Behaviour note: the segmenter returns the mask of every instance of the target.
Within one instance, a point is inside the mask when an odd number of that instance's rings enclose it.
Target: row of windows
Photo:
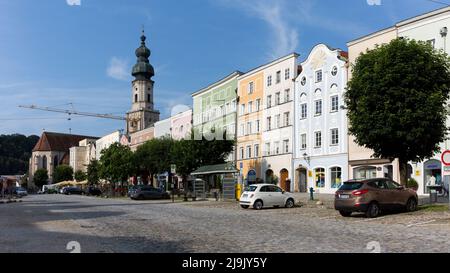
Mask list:
[[[134,97],[134,102],[137,103],[138,103],[139,99],[138,94],[135,94]],[[150,103],[151,101],[151,95],[149,94],[147,94],[147,102]]]
[[[277,129],[283,127],[290,126],[290,112],[285,112],[283,115],[283,120],[281,120],[281,116],[282,115],[278,114],[273,117],[267,117],[266,122],[266,130],[269,131],[275,129]]]
[[[249,121],[245,124],[240,124],[239,136],[251,135],[252,134],[260,133],[261,129],[260,122],[260,120],[255,120],[257,121]]]
[[[200,115],[196,116],[196,124],[208,122],[216,119],[217,118],[225,116],[236,111],[236,100],[232,100],[231,102],[227,103],[224,105],[220,105],[219,107],[215,107],[208,110],[204,112]]]
[[[290,68],[288,68],[284,70],[284,80],[289,80],[291,77]],[[281,73],[282,73],[281,71],[277,71],[276,74],[276,79],[275,83],[277,84],[281,83],[281,77],[282,77]],[[269,75],[267,78],[267,85],[268,87],[272,86],[273,82],[272,77],[272,75]]]
[[[265,151],[264,156],[278,155],[284,153],[289,153],[290,151],[290,145],[289,140],[283,140],[281,148],[280,145],[281,143],[277,141],[276,143],[275,141],[273,147],[269,142],[265,144]]]
[[[281,142],[277,141],[273,143],[273,145],[269,142],[265,144],[265,148],[264,155],[265,156],[277,155],[290,152],[290,144],[289,140],[284,140]],[[259,143],[254,145],[247,145],[244,150],[244,147],[240,147],[239,152],[239,159],[241,160],[254,158],[259,157],[260,153],[259,147]]]
[[[255,86],[254,82],[249,82],[247,88],[247,92],[248,94],[252,94],[255,90]],[[275,77],[275,84],[277,84],[281,83],[282,77],[282,71],[280,70],[281,71],[277,71]],[[291,72],[290,68],[288,68],[284,70],[284,80],[288,80],[291,79]],[[268,76],[267,77],[267,86],[269,87],[273,85],[273,77],[274,76],[270,75]]]
[[[339,167],[332,167],[329,169],[330,177],[331,175],[330,183],[331,188],[339,188],[342,184],[342,169]],[[325,188],[327,179],[326,175],[325,168],[317,168],[314,170],[315,176],[314,175],[315,181],[315,186],[318,188]]]
[[[268,131],[280,128],[289,126],[291,125],[290,112],[285,112],[282,117],[280,113],[272,117],[267,117],[266,122],[266,131]],[[239,136],[243,136],[258,133],[262,132],[261,131],[260,120],[255,120],[257,121],[249,121],[246,123],[241,123],[240,125]]]
[[[290,89],[287,89],[284,91],[283,102],[281,102],[281,93],[279,92],[275,93],[274,102],[274,106],[280,105],[281,103],[285,103],[290,102],[291,99],[290,94]],[[272,106],[272,95],[268,95],[266,100],[267,108],[271,108]]]
[[[331,102],[330,107],[330,112],[335,112],[339,111],[339,97],[340,96],[336,95],[330,98]],[[320,99],[314,101],[314,116],[318,116],[322,115],[323,105],[323,101]],[[305,120],[308,116],[308,107],[307,103],[302,103],[300,106],[300,118]]]
[[[321,131],[317,131],[315,132],[314,133],[314,139],[313,137],[314,148],[321,148],[323,144],[323,136]],[[335,128],[330,130],[331,141],[330,144],[332,146],[339,145],[339,140],[340,142],[339,135],[339,129]],[[307,148],[307,134],[301,134],[300,137],[300,146],[301,150],[306,150]]]
[[[316,71],[315,70],[314,80],[315,78],[315,83],[321,83],[323,80],[323,70],[321,69]],[[336,66],[334,66],[331,71],[331,75],[334,76],[336,76],[338,72],[338,67]],[[307,82],[307,79],[305,75],[303,78],[302,76],[301,82],[300,82],[302,86],[305,86]]]
[[[251,114],[249,113],[257,112],[261,110],[261,99],[258,99],[254,101],[250,101],[246,104],[241,104],[239,114],[240,115]],[[291,98],[290,89],[286,89],[284,92],[283,101],[281,101],[281,92],[277,92],[275,95],[274,105],[276,106],[281,104],[282,103],[290,102]],[[267,108],[271,108],[273,104],[272,103],[272,95],[268,95],[270,96],[267,96]]]

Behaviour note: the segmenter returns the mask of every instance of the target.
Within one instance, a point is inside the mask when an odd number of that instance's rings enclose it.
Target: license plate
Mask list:
[[[346,194],[342,194],[338,197],[340,197],[340,199],[349,199],[350,197],[351,196]]]

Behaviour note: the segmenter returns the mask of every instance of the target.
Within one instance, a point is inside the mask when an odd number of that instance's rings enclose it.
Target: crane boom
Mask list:
[[[73,110],[62,109],[47,107],[42,107],[34,105],[19,105],[20,108],[26,108],[30,109],[46,111],[53,112],[62,113],[70,115],[86,116],[93,117],[109,119],[120,120],[127,120],[125,117],[115,116],[108,114],[101,114],[85,112],[81,112]]]

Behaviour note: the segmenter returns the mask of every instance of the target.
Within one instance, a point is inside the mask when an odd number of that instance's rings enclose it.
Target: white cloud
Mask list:
[[[261,0],[257,1],[251,0],[247,1],[233,0],[222,0],[221,3],[227,6],[236,7],[244,11],[251,16],[255,17],[265,22],[270,27],[270,45],[271,49],[270,58],[276,58],[293,52],[297,49],[299,37],[297,29],[291,24],[288,14],[290,12],[289,8],[291,4],[285,1]]]
[[[81,0],[66,0],[66,3],[71,6],[80,6],[81,4]]]
[[[128,63],[128,61],[116,57],[112,57],[110,61],[110,63],[107,69],[107,75],[112,78],[119,80],[129,80],[130,71]]]

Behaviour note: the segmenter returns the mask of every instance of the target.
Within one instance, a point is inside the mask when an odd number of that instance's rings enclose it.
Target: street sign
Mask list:
[[[450,166],[450,150],[447,150],[442,153],[441,160],[445,166]]]
[[[171,172],[172,174],[176,174],[176,165],[175,164],[171,164]]]
[[[443,169],[443,176],[450,176],[450,166],[444,166]]]

